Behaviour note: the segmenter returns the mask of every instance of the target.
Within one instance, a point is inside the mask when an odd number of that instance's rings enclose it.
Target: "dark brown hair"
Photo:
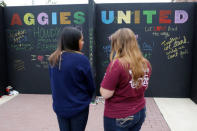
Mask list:
[[[49,62],[51,66],[53,66],[57,65],[62,51],[67,51],[72,52],[79,51],[79,40],[81,39],[82,35],[82,33],[78,28],[74,27],[65,27],[62,32],[60,36],[60,40],[59,38],[57,49],[49,56]]]

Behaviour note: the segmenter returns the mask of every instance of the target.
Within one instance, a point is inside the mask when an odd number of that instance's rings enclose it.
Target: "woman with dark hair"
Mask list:
[[[83,36],[81,31],[76,28],[72,27],[65,27],[62,32],[60,38],[57,49],[50,55],[49,60],[50,81],[51,85],[53,102],[53,108],[55,113],[56,113],[59,125],[60,131],[84,131],[86,126],[89,112],[89,105],[91,101],[95,88],[92,75],[91,68],[88,58],[80,52],[83,47]]]

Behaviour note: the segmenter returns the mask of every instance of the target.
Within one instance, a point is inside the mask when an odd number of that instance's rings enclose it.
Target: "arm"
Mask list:
[[[92,73],[91,68],[89,68],[87,73],[88,85],[89,95],[90,93],[91,97],[93,96],[95,89],[95,85]]]
[[[112,97],[114,93],[114,89],[113,91],[105,89],[102,87],[100,87],[100,91],[101,97],[102,95],[104,99],[108,99]]]
[[[118,62],[119,61],[115,61],[113,65],[114,66],[111,66],[112,62],[109,64],[106,72],[101,84],[100,92],[102,96],[106,99],[107,99],[111,98],[114,94],[116,88],[119,82],[120,78],[120,73],[121,68]]]
[[[89,96],[90,97],[92,98],[95,92],[95,85],[93,76],[91,66],[89,61],[87,57],[83,55],[79,55],[80,57],[79,56],[80,60],[80,64],[77,65],[77,67],[79,71],[79,76],[78,74],[79,80],[81,83],[82,81],[85,82],[86,86],[85,85],[85,90],[86,90]]]

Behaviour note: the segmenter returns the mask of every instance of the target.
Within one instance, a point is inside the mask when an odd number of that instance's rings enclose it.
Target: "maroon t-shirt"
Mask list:
[[[132,79],[132,72],[133,71],[124,69],[119,60],[115,60],[113,66],[111,67],[112,62],[108,65],[107,70],[103,79],[101,86],[105,89],[112,90],[116,90],[111,98],[105,100],[105,103],[104,116],[111,118],[123,118],[134,114],[140,111],[145,106],[145,102],[144,93],[146,89],[148,86],[149,79],[151,74],[151,68],[148,62],[147,64],[148,68],[145,72],[144,78],[141,78],[143,82],[142,81],[142,85],[143,86],[138,89],[135,88],[135,84]]]

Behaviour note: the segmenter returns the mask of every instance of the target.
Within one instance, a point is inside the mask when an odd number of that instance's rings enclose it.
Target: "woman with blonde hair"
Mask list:
[[[65,27],[61,33],[60,38],[57,49],[50,55],[49,60],[50,66],[49,64],[50,79],[52,92],[53,104],[53,109],[56,113],[59,125],[60,131],[84,131],[86,126],[89,112],[89,105],[91,101],[95,88],[93,79],[91,71],[91,67],[88,58],[80,52],[82,50],[84,42],[83,41],[83,36],[82,32],[78,29],[74,27]]]
[[[114,33],[110,36],[111,44],[110,63],[107,68],[105,75],[101,84],[100,93],[105,98],[104,121],[104,131],[139,131],[146,117],[145,112],[146,108],[145,107],[145,102],[144,93],[147,88],[151,73],[152,70],[150,62],[145,58],[143,56],[139,48],[135,35],[131,29],[127,28],[121,28]]]

